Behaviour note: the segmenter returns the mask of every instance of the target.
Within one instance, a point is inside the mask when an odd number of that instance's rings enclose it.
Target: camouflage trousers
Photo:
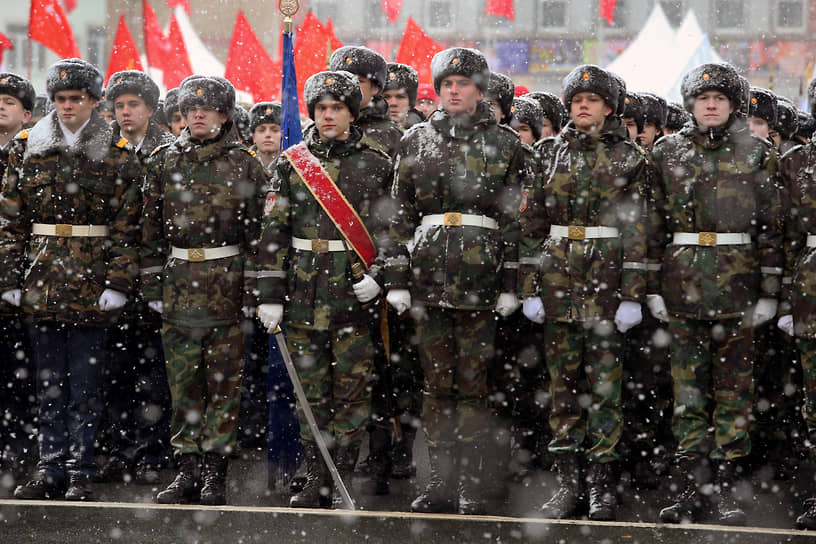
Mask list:
[[[808,435],[809,447],[812,455],[816,458],[816,339],[797,339],[796,341],[800,354],[800,358],[802,370],[803,391],[804,401],[802,407],[802,412]]]
[[[172,400],[171,445],[177,454],[214,451],[222,454],[229,454],[236,446],[238,420],[241,396],[241,383],[244,360],[244,336],[239,324],[206,328],[192,328],[164,323],[162,327],[162,339]]]
[[[456,442],[471,442],[484,432],[490,411],[488,405],[487,371],[494,355],[494,342],[496,331],[496,319],[493,311],[460,310],[436,308],[426,308],[426,312],[417,322],[417,333],[419,357],[424,375],[424,394],[422,412],[422,422],[427,441],[430,446],[450,447]]]
[[[623,337],[608,320],[593,324],[578,323],[546,322],[544,336],[546,360],[551,378],[551,406],[550,425],[553,435],[548,450],[556,455],[582,452],[590,462],[610,462],[618,459],[617,446],[621,436],[623,425],[621,398]]]
[[[368,326],[358,325],[332,330],[314,330],[287,324],[286,335],[288,348],[318,427],[322,433],[330,435],[340,446],[359,445],[370,415],[371,395],[370,386],[376,353]],[[304,443],[315,441],[299,402],[298,417],[300,421],[301,439]]]
[[[707,456],[713,459],[735,459],[749,455],[751,450],[750,425],[754,389],[753,380],[753,364],[755,351],[753,345],[753,328],[736,319],[713,321],[681,319],[671,317],[668,328],[672,338],[670,352],[674,399],[672,426],[677,443],[677,453],[691,456]],[[714,444],[709,430],[714,427]]]

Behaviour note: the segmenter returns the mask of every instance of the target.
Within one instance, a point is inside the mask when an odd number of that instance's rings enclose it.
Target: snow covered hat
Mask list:
[[[539,91],[535,91],[522,96],[536,100],[541,108],[545,118],[549,119],[552,124],[555,131],[559,131],[564,124],[564,111],[563,106],[559,98],[553,93]]]
[[[777,95],[777,119],[776,126],[772,127],[785,139],[790,139],[796,131],[798,126],[798,117],[796,108],[794,104],[786,98],[781,96]]]
[[[171,122],[173,113],[178,112],[180,113],[179,100],[179,88],[175,88],[167,91],[164,102],[164,109],[167,120]]]
[[[259,102],[254,105],[249,112],[250,118],[250,126],[252,133],[260,124],[272,124],[281,125],[281,115],[282,107],[280,102]]]
[[[252,131],[250,127],[251,123],[249,112],[239,103],[234,104],[232,113],[230,117],[243,140],[249,142],[252,140]]]
[[[512,109],[514,97],[514,84],[511,78],[507,75],[495,72],[490,72],[488,87],[485,97],[494,99],[499,105],[503,116],[503,123],[509,123],[513,114]]]
[[[624,100],[624,110],[622,116],[625,119],[633,119],[636,124],[638,133],[643,132],[645,123],[645,115],[643,102],[637,93],[626,93]]]
[[[309,116],[313,121],[315,105],[322,99],[328,97],[344,102],[351,112],[352,116],[356,119],[359,115],[362,99],[362,95],[358,81],[354,74],[342,71],[326,71],[315,74],[307,79],[304,89],[304,98],[306,102]]]
[[[443,79],[449,76],[458,75],[470,78],[482,93],[487,93],[490,76],[490,72],[487,61],[483,54],[475,49],[460,47],[453,47],[435,54],[431,62],[431,67],[434,89],[438,96],[440,92],[440,86]]]
[[[609,72],[611,76],[615,79],[619,86],[618,105],[615,114],[618,117],[622,117],[624,112],[625,106],[625,99],[627,92],[627,88],[626,83],[622,76],[614,72]]]
[[[518,130],[520,123],[526,123],[531,129],[536,141],[540,139],[542,133],[544,113],[541,107],[537,101],[531,98],[525,97],[519,97],[513,99],[511,127]]]
[[[344,46],[333,52],[330,58],[329,67],[331,71],[344,71],[370,79],[373,83],[377,85],[381,91],[385,88],[386,80],[387,64],[385,60],[379,53],[366,47],[358,46]]]
[[[756,87],[750,87],[749,117],[757,117],[763,119],[768,123],[769,127],[775,127],[777,120],[777,102],[776,95],[767,89]]]
[[[597,66],[588,64],[576,67],[563,79],[563,102],[569,111],[573,96],[581,92],[591,92],[599,95],[609,107],[613,110],[613,114],[622,110],[619,108],[621,87],[616,76]]]
[[[662,129],[666,124],[668,113],[668,105],[665,99],[655,94],[648,92],[639,92],[638,95],[642,104],[644,119],[644,123],[651,123],[655,125],[658,130]]]
[[[679,104],[673,102],[668,104],[667,117],[665,127],[675,131],[681,129],[687,122],[691,121],[691,115]]]
[[[46,89],[50,100],[54,100],[55,93],[68,90],[78,90],[85,91],[91,96],[97,99],[102,99],[102,87],[104,79],[98,69],[91,64],[78,58],[62,59],[50,66],[46,75]]]
[[[193,75],[184,79],[178,89],[178,99],[179,109],[182,115],[186,116],[187,110],[192,107],[200,106],[212,108],[228,116],[232,116],[235,99],[235,90],[227,80],[221,78]]]
[[[0,74],[0,94],[5,94],[16,98],[20,100],[24,109],[31,111],[33,110],[36,98],[36,93],[30,81],[18,75],[12,73],[4,72]]]
[[[716,90],[721,92],[729,98],[735,110],[740,109],[745,100],[743,88],[743,84],[740,80],[740,76],[734,67],[726,63],[707,63],[696,66],[684,75],[681,85],[681,92],[686,110],[691,112],[696,97],[707,90]]]
[[[809,114],[801,110],[797,110],[797,115],[798,125],[796,135],[810,140],[816,130],[816,117],[813,113]]]
[[[105,93],[105,98],[112,103],[120,96],[124,94],[131,94],[141,97],[144,101],[146,105],[155,111],[158,105],[159,93],[159,89],[155,82],[144,72],[133,70],[116,72],[110,77]]]
[[[812,114],[816,116],[816,77],[809,82],[807,89],[807,95],[809,110]]]
[[[404,90],[408,95],[410,107],[414,107],[416,103],[418,87],[419,85],[417,72],[414,68],[408,65],[397,63],[387,63],[387,75],[385,85],[382,91],[389,90]]]

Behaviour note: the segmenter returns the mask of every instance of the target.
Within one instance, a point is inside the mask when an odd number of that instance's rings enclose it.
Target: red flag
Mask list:
[[[617,1],[618,0],[600,0],[600,7],[599,9],[601,18],[606,19],[608,26],[612,25],[614,21],[614,13]]]
[[[167,0],[167,4],[171,10],[179,6],[183,8],[188,15],[191,14],[191,10],[189,0]]]
[[[440,45],[427,35],[421,27],[410,16],[407,22],[405,31],[398,49],[395,60],[396,62],[409,65],[418,71],[419,83],[428,83],[432,82],[432,77],[430,67],[430,62],[434,55],[443,49]]]
[[[504,17],[510,20],[514,20],[514,4],[513,0],[487,0],[485,11],[486,14],[500,17]]]
[[[295,70],[297,75],[298,95],[303,97],[303,91],[306,79],[314,74],[328,69],[328,61],[333,50],[342,47],[342,43],[333,34],[329,35],[329,28],[321,23],[313,13],[308,12],[301,26],[296,27],[296,45],[294,53],[295,61]],[[306,102],[300,101],[301,113],[306,113]]]
[[[10,49],[14,49],[14,45],[4,34],[0,33],[0,64],[2,64],[2,58],[4,51]]]
[[[124,15],[120,15],[117,31],[114,39],[105,80],[105,86],[107,86],[109,79],[114,73],[125,70],[135,70],[144,71],[140,58],[140,55],[125,21]]]
[[[329,40],[329,46],[331,49],[333,51],[342,47],[343,47],[343,44],[336,36],[332,20],[328,16],[327,21],[325,26],[326,30],[326,34]]]
[[[273,62],[260,42],[243,13],[239,10],[237,16],[230,46],[226,61],[226,65],[224,77],[229,80],[238,89],[246,91],[252,94],[254,102],[274,100],[280,98],[281,82],[281,64]]]
[[[54,52],[62,58],[80,57],[80,52],[64,10],[57,0],[31,0],[30,16],[28,36]]]
[[[143,4],[144,31],[145,49],[148,65],[163,70],[166,59],[169,55],[169,47],[163,30],[150,4],[145,0]]]
[[[402,0],[381,0],[381,7],[391,22],[394,23],[397,21],[402,5]]]
[[[193,74],[193,72],[180,27],[174,15],[171,14],[167,37],[170,53],[166,65],[163,70],[163,81],[167,89],[175,88],[180,84],[183,79]]]
[[[77,5],[77,0],[64,0],[65,7],[66,13],[69,13],[75,9]]]

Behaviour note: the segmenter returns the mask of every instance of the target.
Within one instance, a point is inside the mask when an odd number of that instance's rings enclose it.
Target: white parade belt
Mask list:
[[[598,226],[592,227],[573,225],[566,226],[558,225],[551,225],[549,233],[550,237],[555,238],[567,238],[571,240],[580,240],[606,238],[619,238],[619,229],[615,227]]]
[[[728,233],[706,232],[693,233],[689,232],[683,232],[681,233],[673,233],[673,243],[677,245],[693,245],[706,246],[729,245],[742,245],[751,243],[751,236],[747,233]]]
[[[292,237],[291,246],[296,249],[317,253],[338,252],[347,250],[343,240],[304,239],[296,237]]]
[[[234,256],[240,254],[240,248],[237,244],[214,248],[194,248],[186,249],[173,246],[171,249],[171,257],[184,260],[191,262],[200,262],[225,258]]]
[[[33,223],[31,233],[37,235],[64,237],[105,237],[109,235],[109,229],[107,225],[82,225],[60,224],[53,224]]]
[[[473,214],[466,214],[455,212],[449,212],[442,214],[433,214],[422,216],[421,225],[466,226],[480,227],[494,230],[498,229],[498,224],[496,220],[486,216]]]

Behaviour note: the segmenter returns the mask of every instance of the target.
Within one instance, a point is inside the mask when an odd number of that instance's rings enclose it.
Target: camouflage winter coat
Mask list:
[[[217,137],[203,142],[193,139],[188,128],[172,143],[158,148],[147,162],[144,192],[143,237],[141,278],[144,298],[149,301],[162,299],[164,307],[163,322],[189,327],[212,327],[240,322],[242,305],[255,306],[253,295],[256,245],[259,236],[263,194],[266,178],[263,168],[251,151],[226,137],[232,122],[228,122]],[[171,257],[171,246],[184,249],[214,248],[238,245],[241,252],[235,256],[196,262]]]
[[[141,162],[145,161],[157,147],[167,144],[172,143],[175,139],[172,133],[164,131],[156,121],[151,120],[148,125],[148,128],[139,148],[135,150],[137,156]],[[114,134],[118,137],[122,137],[119,125],[117,121],[113,121],[110,126],[114,130]]]
[[[393,159],[397,152],[400,140],[403,134],[402,129],[395,123],[391,121],[388,104],[382,96],[375,96],[372,101],[370,106],[360,111],[359,118],[353,123],[358,126],[369,139],[375,142]]]
[[[641,196],[647,173],[647,164],[643,151],[627,139],[626,130],[617,119],[608,119],[599,134],[586,134],[569,125],[555,138],[537,146],[541,154],[541,175],[528,195],[520,219],[522,230],[520,281],[522,296],[540,296],[543,300],[546,318],[553,321],[588,321],[613,318],[620,301],[642,302],[645,294],[646,266],[645,199]],[[580,237],[577,228],[574,238],[550,235],[553,227],[608,227],[617,229],[617,236],[602,238]]]
[[[660,249],[656,259],[662,266],[660,273],[661,292],[671,315],[692,319],[715,320],[739,317],[761,297],[778,297],[783,261],[780,194],[777,185],[777,155],[767,142],[750,135],[746,121],[737,118],[724,127],[703,132],[692,126],[685,127],[678,133],[663,137],[654,147],[653,156],[660,175],[654,188],[655,203],[664,222],[653,234]],[[738,245],[685,245],[672,242],[674,233],[748,233],[751,243]]]
[[[453,118],[443,110],[436,110],[428,122],[418,124],[407,131],[400,144],[392,192],[401,206],[399,222],[394,225],[393,237],[410,247],[410,257],[388,262],[387,287],[392,288],[410,288],[414,302],[433,306],[462,309],[493,309],[500,292],[515,292],[518,258],[520,188],[531,174],[527,155],[517,136],[497,125],[486,102],[480,102],[473,116]],[[446,213],[470,214],[485,217],[498,223],[496,230],[479,226],[422,225],[422,217]]]
[[[263,226],[263,234],[259,248],[259,303],[277,303],[286,305],[285,321],[302,327],[324,330],[365,322],[367,314],[353,292],[352,263],[360,261],[349,245],[349,251],[315,252],[291,247],[292,237],[308,240],[342,240],[341,234],[285,156],[280,156],[267,198]],[[347,141],[322,142],[313,125],[303,134],[305,143],[363,221],[378,250],[378,258],[366,273],[382,284],[381,270],[385,253],[388,249],[386,234],[393,208],[388,192],[392,173],[392,161],[354,125]]]
[[[102,312],[98,305],[99,296],[106,287],[129,295],[138,272],[139,218],[141,212],[138,182],[140,168],[130,145],[123,139],[115,138],[112,130],[98,113],[94,112],[75,143],[67,147],[56,113],[52,112],[28,131],[22,131],[13,141],[0,198],[0,215],[3,227],[0,233],[0,291],[22,288],[22,310],[36,321],[51,320],[82,325],[107,326],[115,321],[120,312]],[[34,223],[69,225],[97,225],[109,227],[109,236],[91,237],[34,235],[31,228]]]
[[[810,234],[816,234],[816,152],[816,141],[812,140],[808,144],[794,148],[784,155],[780,162],[780,171],[785,190],[786,199],[790,205],[785,224],[785,270],[782,293],[782,304],[779,314],[793,314],[796,336],[803,338],[816,338],[816,244],[812,247],[807,247],[807,239]]]

